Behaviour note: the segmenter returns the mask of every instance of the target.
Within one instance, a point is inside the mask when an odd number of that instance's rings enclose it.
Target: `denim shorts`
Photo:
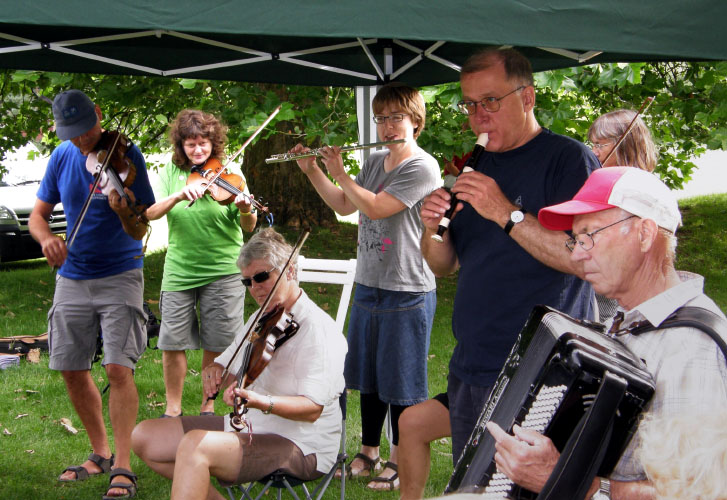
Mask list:
[[[378,393],[380,401],[390,404],[409,406],[426,400],[428,395],[427,376],[427,358],[433,319],[436,307],[436,291],[417,293],[385,290],[365,286],[357,283],[348,328],[348,351],[344,371],[347,388],[357,390],[363,393]]]

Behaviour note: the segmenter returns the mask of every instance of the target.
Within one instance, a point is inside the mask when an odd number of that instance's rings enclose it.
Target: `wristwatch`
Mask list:
[[[610,494],[611,487],[610,480],[606,478],[599,478],[600,484],[599,488],[593,495],[590,500],[611,500],[611,492]]]
[[[504,227],[504,232],[509,235],[514,225],[518,223],[523,221],[527,212],[523,207],[519,209],[511,212],[510,216],[510,220],[508,221]]]

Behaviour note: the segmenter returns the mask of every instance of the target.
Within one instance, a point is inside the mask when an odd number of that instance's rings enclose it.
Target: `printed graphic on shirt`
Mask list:
[[[359,225],[364,224],[368,227],[369,231],[359,231],[359,251],[369,254],[374,251],[379,261],[383,260],[385,254],[394,243],[386,234],[386,230],[388,226],[385,219],[379,220],[370,220],[362,214],[359,217]]]

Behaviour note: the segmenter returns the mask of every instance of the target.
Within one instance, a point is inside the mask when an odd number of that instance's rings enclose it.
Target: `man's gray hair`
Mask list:
[[[658,232],[657,239],[664,241],[665,254],[664,256],[667,260],[669,264],[673,265],[675,261],[677,244],[678,240],[675,234],[667,229],[658,226]],[[628,223],[622,225],[620,230],[622,235],[626,234],[631,230],[633,219],[626,222]],[[621,217],[624,218],[635,215],[625,210],[620,209]]]

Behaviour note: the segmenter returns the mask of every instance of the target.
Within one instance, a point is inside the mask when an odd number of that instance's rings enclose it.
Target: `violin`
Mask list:
[[[206,187],[207,191],[213,199],[223,205],[227,205],[233,202],[236,196],[243,192],[245,184],[243,178],[239,175],[227,172],[224,166],[215,158],[210,158],[202,165],[197,165],[193,166],[186,182],[187,185],[198,184]],[[251,197],[245,195],[248,201],[259,211],[266,213],[268,212],[268,207]]]
[[[137,224],[141,222],[148,225],[148,220],[144,214],[144,207],[132,201],[128,194],[124,191],[124,187],[128,187],[132,185],[136,177],[136,165],[126,156],[128,149],[132,146],[132,142],[124,135],[117,131],[104,131],[94,150],[87,156],[86,169],[97,178],[96,188],[107,196],[113,190],[126,200],[128,206],[132,213],[137,219]]]
[[[136,176],[136,168],[132,161],[125,156],[132,144],[127,137],[117,131],[103,131],[100,139],[91,153],[87,156],[86,168],[95,178],[94,182],[73,227],[67,237],[67,247],[70,248],[73,244],[90,205],[93,196],[99,189],[108,196],[112,188],[125,200],[132,216],[136,216],[136,223],[150,224],[144,213],[146,207],[132,201],[129,195],[125,193],[124,188],[133,184]]]
[[[286,314],[282,306],[278,304],[270,311],[262,316],[255,327],[252,334],[253,338],[246,347],[241,368],[237,375],[237,388],[245,388],[256,379],[267,366],[272,358],[275,351],[296,334],[299,328],[299,324]],[[248,426],[244,416],[248,410],[246,406],[248,400],[235,394],[233,410],[230,414],[230,423],[235,430],[240,431]]]

